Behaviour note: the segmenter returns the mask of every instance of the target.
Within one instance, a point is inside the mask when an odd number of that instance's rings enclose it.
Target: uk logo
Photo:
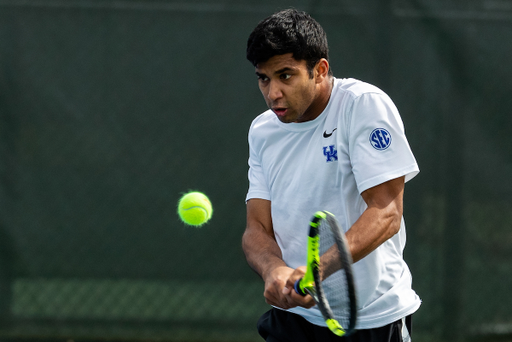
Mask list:
[[[326,162],[330,162],[337,161],[338,159],[337,151],[334,144],[329,146],[327,146],[323,147],[323,153],[326,158]]]
[[[370,144],[376,149],[379,150],[386,150],[390,145],[392,140],[391,135],[386,129],[382,128],[377,128],[372,131],[369,137]]]

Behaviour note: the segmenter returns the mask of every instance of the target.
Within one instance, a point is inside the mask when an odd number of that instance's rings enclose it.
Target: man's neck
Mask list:
[[[313,118],[316,118],[324,111],[327,106],[329,102],[333,87],[334,83],[334,77],[329,75],[323,82],[318,85],[319,89],[318,90],[318,95],[314,102],[310,108],[315,114]]]

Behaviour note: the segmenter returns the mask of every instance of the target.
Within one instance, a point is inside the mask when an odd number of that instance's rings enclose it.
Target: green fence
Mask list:
[[[331,49],[330,55],[335,77],[356,77],[382,87],[393,99],[402,114],[408,137],[423,172],[406,186],[405,213],[408,229],[406,257],[414,276],[414,287],[424,302],[414,319],[415,341],[470,341],[512,336],[512,138],[512,3],[507,0],[380,0],[266,1],[64,0],[0,0],[0,339],[212,341],[260,341],[255,330],[256,319],[268,308],[262,296],[263,282],[247,267],[240,243],[245,224],[245,194],[247,190],[247,130],[253,118],[265,109],[251,65],[245,59],[246,38],[259,20],[277,10],[293,6],[310,12],[326,29]],[[182,193],[192,189],[205,192],[215,205],[212,222],[199,229],[185,227],[176,216],[176,203]]]

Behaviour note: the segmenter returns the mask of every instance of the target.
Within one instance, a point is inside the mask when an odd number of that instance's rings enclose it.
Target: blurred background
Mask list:
[[[405,204],[408,238],[405,256],[414,276],[413,285],[424,302],[414,317],[414,341],[512,341],[512,0],[181,0],[0,0],[0,341],[260,341],[255,328],[258,317],[268,308],[263,299],[263,283],[248,267],[239,243],[245,226],[245,196],[247,189],[247,132],[252,119],[266,108],[258,89],[252,65],[244,58],[247,37],[260,20],[278,10],[293,7],[310,12],[326,29],[330,45],[331,65],[337,78],[353,77],[375,84],[387,92],[399,107],[410,143],[423,172],[406,186]],[[215,205],[212,222],[200,229],[183,226],[176,214],[177,200],[187,190],[205,191]]]

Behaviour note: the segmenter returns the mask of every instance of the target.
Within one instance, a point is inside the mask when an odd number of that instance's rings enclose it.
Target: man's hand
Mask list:
[[[298,306],[310,307],[314,305],[314,300],[309,296],[303,297],[295,293],[293,286],[295,280],[300,278],[304,273],[305,268],[300,268],[296,270],[286,266],[282,258],[281,251],[275,239],[273,229],[271,214],[271,206],[270,201],[261,199],[250,199],[247,203],[247,226],[242,239],[242,246],[248,262],[251,267],[261,276],[265,283],[265,287],[264,296],[267,303],[280,308],[287,309]],[[287,285],[287,281],[291,281],[291,285]]]
[[[314,300],[310,295],[302,296],[296,293],[294,287],[295,282],[300,279],[304,276],[306,270],[306,266],[301,266],[294,270],[292,274],[288,278],[282,292],[285,297],[287,302],[294,306],[299,306],[309,308],[316,304]]]
[[[315,303],[312,297],[308,295],[302,296],[296,293],[294,289],[294,282],[302,277],[304,273],[305,267],[301,267],[295,270],[285,266],[274,268],[274,270],[265,278],[265,287],[264,296],[268,304],[284,309],[289,309],[298,306],[309,308],[315,305]]]
[[[283,292],[285,285],[287,280],[294,271],[293,269],[285,266],[281,266],[273,269],[265,278],[265,285],[264,296],[267,303],[271,305],[279,307],[283,309],[288,309],[297,305],[290,305],[286,297]]]

